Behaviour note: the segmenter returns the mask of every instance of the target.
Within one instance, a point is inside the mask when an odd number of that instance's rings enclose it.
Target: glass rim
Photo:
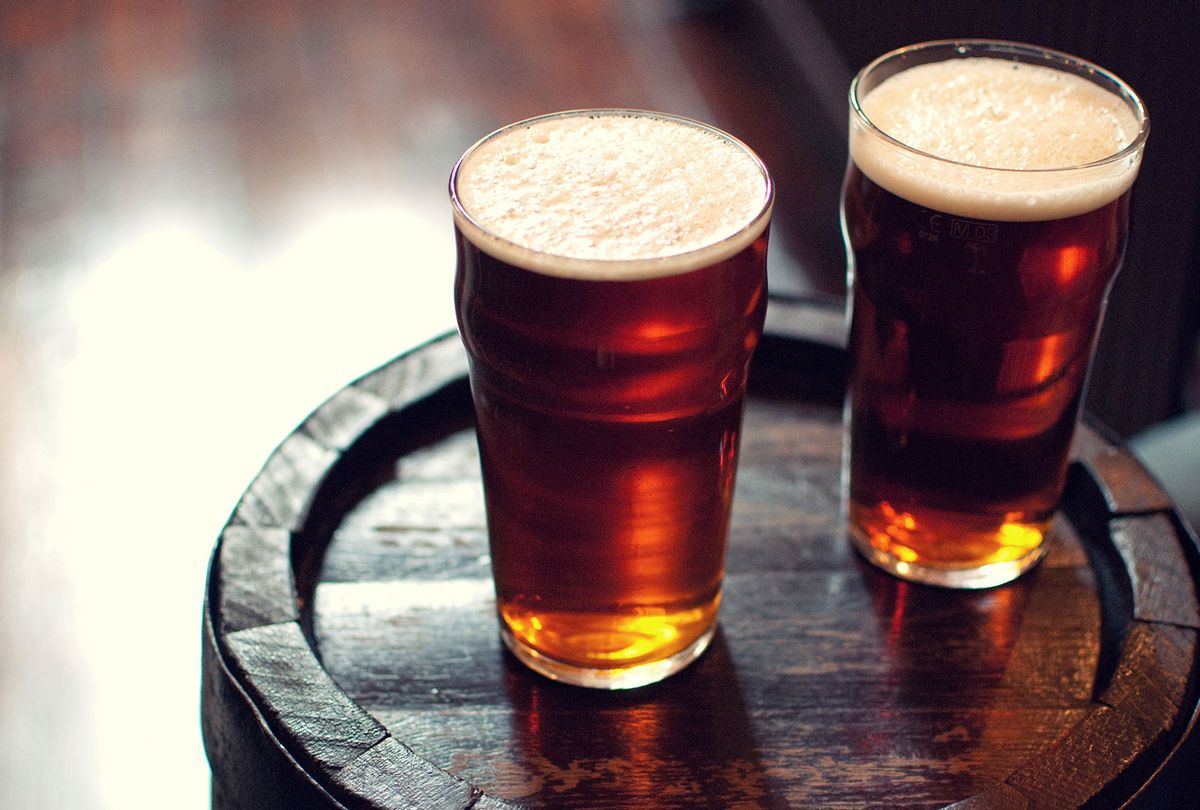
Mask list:
[[[1090,61],[1059,50],[1018,41],[981,38],[963,38],[924,41],[896,48],[877,57],[862,68],[851,80],[848,95],[851,112],[873,135],[902,150],[940,163],[961,166],[977,171],[1001,173],[1015,175],[1037,173],[1048,174],[1077,172],[1096,169],[1121,162],[1140,153],[1144,147],[1149,131],[1149,116],[1143,101],[1130,85],[1115,74]],[[1136,117],[1139,131],[1127,145],[1110,155],[1093,161],[1066,166],[1038,168],[1011,168],[983,165],[955,160],[924,151],[892,136],[877,126],[861,107],[859,86],[872,74],[889,63],[901,60],[912,54],[926,53],[939,50],[946,51],[948,56],[913,64],[923,64],[982,55],[1005,56],[1014,61],[1056,68],[1088,80],[1113,94],[1129,107]]]
[[[643,271],[621,277],[633,280],[673,274],[654,270],[675,265],[688,266],[693,258],[710,254],[721,255],[723,246],[744,239],[750,244],[765,227],[773,211],[775,191],[773,178],[761,157],[744,141],[717,126],[684,115],[631,107],[599,107],[595,108],[575,108],[540,114],[504,125],[478,139],[464,151],[454,164],[449,179],[449,193],[456,220],[463,221],[484,237],[518,255],[531,257],[529,270],[554,274],[553,267],[620,267]],[[529,247],[505,238],[477,220],[463,203],[458,192],[458,179],[460,170],[469,157],[485,144],[515,129],[532,125],[545,120],[584,116],[612,116],[654,118],[694,127],[714,135],[736,147],[752,160],[764,179],[764,192],[761,206],[745,223],[734,231],[699,247],[665,256],[634,258],[589,258],[549,252]],[[697,262],[695,269],[703,268],[704,263]]]

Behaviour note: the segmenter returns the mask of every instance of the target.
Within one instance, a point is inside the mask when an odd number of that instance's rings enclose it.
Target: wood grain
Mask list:
[[[234,522],[217,552],[209,604],[213,619],[206,669],[206,732],[221,796],[261,795],[261,783],[310,782],[350,806],[534,806],[573,807],[820,806],[1005,807],[1119,803],[1139,792],[1172,754],[1197,706],[1198,632],[1194,624],[1196,557],[1168,512],[1146,512],[1146,498],[1132,499],[1124,482],[1143,487],[1139,469],[1101,479],[1090,461],[1115,449],[1101,434],[1085,429],[1046,563],[1016,582],[986,591],[953,591],[914,585],[880,573],[852,552],[839,524],[840,415],[837,365],[828,345],[778,334],[755,361],[735,501],[720,630],[712,647],[696,664],[666,682],[626,693],[590,692],[546,681],[520,666],[497,640],[477,452],[455,335],[432,343],[350,386],[388,404],[388,412],[369,425],[356,395],[337,394],[318,409],[321,434],[341,437],[332,463],[320,452],[323,480],[279,471],[305,468],[286,441],[261,473],[269,482],[293,481],[306,495],[252,485],[245,496],[253,502],[293,505],[236,512],[294,525],[289,535],[300,609],[298,622],[258,604],[224,562],[269,584],[283,534]],[[259,757],[273,745],[282,750],[271,772],[255,778],[237,756]],[[229,751],[230,723],[257,743]],[[348,442],[339,417],[357,426],[359,439]],[[280,603],[287,595],[269,585],[261,598]]]

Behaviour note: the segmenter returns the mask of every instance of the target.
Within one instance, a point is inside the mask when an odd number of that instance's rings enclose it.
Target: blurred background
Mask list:
[[[745,139],[764,156],[780,188],[770,262],[773,291],[839,301],[845,290],[836,200],[845,157],[845,90],[853,71],[887,49],[924,39],[977,35],[1037,42],[1095,60],[1129,81],[1147,99],[1152,123],[1126,265],[1114,291],[1087,407],[1125,437],[1197,406],[1194,337],[1200,320],[1200,152],[1197,148],[1200,18],[1186,3],[1131,7],[1115,0],[965,4],[779,0],[191,0],[5,0],[0,11],[0,807],[207,808],[210,789],[198,724],[200,613],[207,556],[236,499],[273,448],[323,397],[398,353],[452,327],[451,286],[454,259],[445,182],[454,159],[475,139],[502,124],[537,113],[583,106],[647,107],[704,118]]]

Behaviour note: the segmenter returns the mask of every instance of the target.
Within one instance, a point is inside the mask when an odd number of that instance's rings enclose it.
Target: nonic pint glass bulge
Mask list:
[[[716,626],[749,360],[760,338],[766,303],[765,259],[773,190],[766,168],[748,148],[730,136],[698,122],[662,114],[625,110],[583,110],[549,115],[507,126],[471,147],[457,163],[450,182],[458,251],[455,310],[469,358],[501,637],[518,658],[532,669],[559,681],[599,688],[628,688],[660,680],[687,665],[707,647]]]
[[[850,269],[850,376],[843,485],[850,537],[867,559],[900,577],[950,587],[988,587],[1016,578],[1043,556],[1048,528],[1064,485],[1068,456],[1108,292],[1121,263],[1126,241],[1129,193],[1139,166],[1149,123],[1141,102],[1128,86],[1104,70],[1068,55],[1022,44],[990,40],[923,43],[884,55],[859,72],[850,89],[850,159],[843,187],[842,216]]]

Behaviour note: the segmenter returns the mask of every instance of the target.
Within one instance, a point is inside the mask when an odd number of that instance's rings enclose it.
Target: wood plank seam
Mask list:
[[[233,734],[236,744],[253,746],[254,741],[262,741],[274,755],[282,759],[293,774],[316,790],[330,807],[341,807],[324,787],[315,783],[269,723],[261,708],[231,667],[222,640],[218,639],[211,610],[206,606],[203,624],[205,676],[202,692],[202,730],[215,778],[219,771],[227,768],[236,772],[239,765],[245,768],[249,763],[239,761],[245,754],[225,751],[223,743]],[[218,693],[228,691],[236,695],[237,708],[254,719],[253,730],[248,733],[243,724],[234,719],[235,707],[229,705],[229,697],[221,698]],[[248,740],[247,736],[261,735],[261,740]],[[238,785],[239,797],[244,788]]]
[[[291,534],[284,529],[231,525],[222,533],[212,567],[216,614],[222,634],[266,624],[297,620],[300,614],[295,580],[289,561]]]
[[[304,433],[295,432],[285,439],[271,455],[239,503],[236,511],[243,523],[251,526],[280,528],[294,530],[303,524],[311,504],[311,496],[340,455]]]
[[[224,637],[223,664],[273,737],[298,762],[308,761],[322,787],[345,793],[354,800],[366,799],[371,807],[473,806],[484,791],[438,767],[392,736],[383,724],[351,700],[323,670],[305,639],[300,647],[298,626],[293,622],[283,622],[229,633]],[[273,654],[279,637],[287,644],[284,655]],[[266,705],[279,710],[269,714],[257,708]],[[386,796],[378,793],[381,784],[389,787]],[[298,754],[288,740],[300,743]],[[445,801],[456,794],[463,794],[452,802]],[[337,733],[328,733],[332,725]]]
[[[238,681],[245,687],[257,705],[271,707],[264,715],[280,739],[297,743],[296,759],[314,764],[323,772],[336,772],[362,752],[387,736],[386,728],[351,699],[322,668],[297,622],[284,622],[237,631],[222,638],[226,662]]]

